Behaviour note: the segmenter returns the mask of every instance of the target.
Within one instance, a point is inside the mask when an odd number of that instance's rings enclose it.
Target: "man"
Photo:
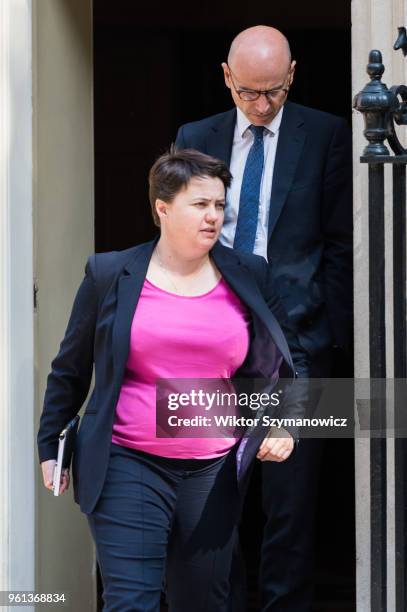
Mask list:
[[[232,42],[227,63],[222,64],[226,86],[230,89],[235,109],[180,127],[175,144],[183,148],[195,148],[222,159],[229,164],[234,179],[228,192],[222,241],[228,246],[260,254],[268,259],[275,284],[300,341],[309,358],[312,377],[328,377],[332,374],[333,346],[349,349],[352,335],[352,162],[350,133],[343,119],[286,101],[294,76],[296,62],[292,61],[288,42],[280,31],[266,26],[256,26],[241,32]],[[312,599],[311,583],[317,489],[322,446],[318,440],[302,440],[290,458],[282,463],[263,462],[263,506],[267,519],[263,537],[260,583],[262,612],[309,612]]]

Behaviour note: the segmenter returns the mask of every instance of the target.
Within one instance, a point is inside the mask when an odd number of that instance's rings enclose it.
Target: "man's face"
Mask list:
[[[258,66],[255,70],[238,62],[232,67],[225,63],[222,64],[226,86],[230,89],[235,104],[245,115],[251,124],[260,126],[269,124],[279,111],[286,101],[288,90],[293,80],[295,61],[292,61],[289,67],[278,68],[268,67],[262,71]],[[268,91],[267,95],[262,93],[254,100],[243,99],[260,91]]]

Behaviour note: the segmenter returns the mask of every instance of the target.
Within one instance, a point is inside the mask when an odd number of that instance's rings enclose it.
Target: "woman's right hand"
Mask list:
[[[51,459],[41,463],[42,472],[44,485],[47,489],[53,490],[53,481],[54,471],[56,463],[56,459]],[[69,486],[70,478],[68,469],[62,469],[61,480],[59,493],[61,494],[67,490]]]

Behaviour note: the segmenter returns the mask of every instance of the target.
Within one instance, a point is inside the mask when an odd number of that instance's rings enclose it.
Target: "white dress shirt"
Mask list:
[[[227,191],[224,223],[221,235],[221,241],[225,246],[233,247],[239,208],[240,193],[247,156],[254,141],[254,136],[248,128],[251,124],[241,110],[237,108],[237,119],[234,132],[230,169],[233,177],[231,185]],[[278,113],[270,123],[264,126],[264,163],[260,189],[260,196],[258,220],[254,249],[253,253],[267,257],[268,225],[269,221],[270,201],[275,158],[281,121],[284,107],[282,107]]]

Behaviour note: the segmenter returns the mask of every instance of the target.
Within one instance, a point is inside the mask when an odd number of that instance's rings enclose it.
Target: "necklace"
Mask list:
[[[155,252],[159,266],[163,271],[166,277],[169,281],[172,286],[175,290],[176,294],[183,295],[184,297],[185,293],[179,290],[179,289],[173,280],[169,272],[164,265],[161,259],[157,248],[156,247]]]
[[[157,258],[157,261],[159,266],[163,271],[163,272],[175,291],[175,293],[179,295],[184,296],[188,295],[189,294],[184,292],[186,291],[181,291],[177,285],[175,283],[170,272],[165,266],[161,258],[159,252],[157,247],[154,252]]]

